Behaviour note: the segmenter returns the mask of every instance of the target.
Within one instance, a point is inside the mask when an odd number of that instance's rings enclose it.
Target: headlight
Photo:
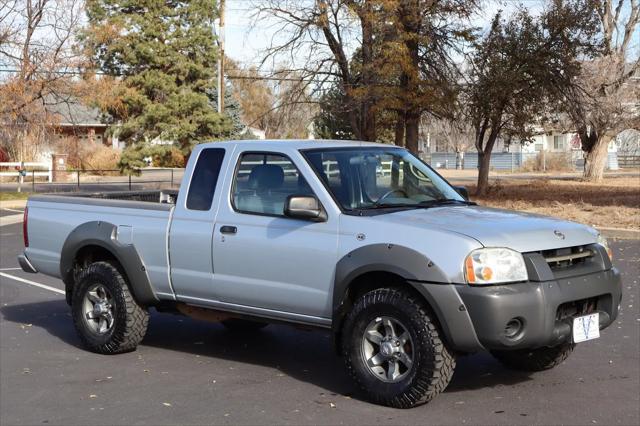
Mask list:
[[[483,248],[474,251],[469,254],[465,260],[465,271],[466,279],[469,284],[480,285],[526,281],[528,277],[523,257],[520,253],[510,249],[504,248]]]
[[[612,255],[612,251],[609,246],[608,243],[607,239],[600,234],[598,234],[597,239],[597,244],[601,245],[606,251],[608,255],[610,260],[613,260]]]

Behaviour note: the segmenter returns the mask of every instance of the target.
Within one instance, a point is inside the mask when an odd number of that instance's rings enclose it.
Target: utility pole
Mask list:
[[[225,90],[224,81],[224,72],[225,62],[224,64],[225,46],[225,0],[219,0],[219,26],[218,43],[219,47],[218,66],[218,113],[224,113],[224,94]]]

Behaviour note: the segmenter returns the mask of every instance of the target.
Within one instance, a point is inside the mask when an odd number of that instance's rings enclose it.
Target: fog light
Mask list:
[[[517,318],[513,318],[506,324],[505,331],[505,336],[509,339],[516,339],[520,334],[523,328],[523,324],[521,320]]]

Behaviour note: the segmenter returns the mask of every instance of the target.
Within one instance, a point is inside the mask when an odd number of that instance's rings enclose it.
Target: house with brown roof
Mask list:
[[[52,118],[53,133],[59,139],[77,138],[80,142],[84,141],[100,143],[117,148],[117,141],[107,133],[108,125],[103,122],[101,112],[96,108],[85,104],[76,98],[70,97],[64,98],[58,97],[45,99],[45,108]]]

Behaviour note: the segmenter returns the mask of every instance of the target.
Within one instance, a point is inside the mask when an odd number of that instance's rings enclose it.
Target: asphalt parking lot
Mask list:
[[[256,334],[233,334],[219,325],[166,314],[153,313],[146,339],[135,353],[104,357],[84,351],[78,344],[59,280],[20,271],[15,258],[22,248],[21,224],[0,226],[0,424],[97,424],[408,424],[640,424],[640,240],[623,240],[612,243],[616,265],[623,273],[624,294],[620,318],[597,340],[581,344],[564,364],[549,372],[526,374],[507,370],[485,353],[460,358],[453,380],[447,390],[428,405],[409,410],[398,410],[373,405],[362,400],[342,368],[341,360],[335,356],[327,333],[273,325]]]

